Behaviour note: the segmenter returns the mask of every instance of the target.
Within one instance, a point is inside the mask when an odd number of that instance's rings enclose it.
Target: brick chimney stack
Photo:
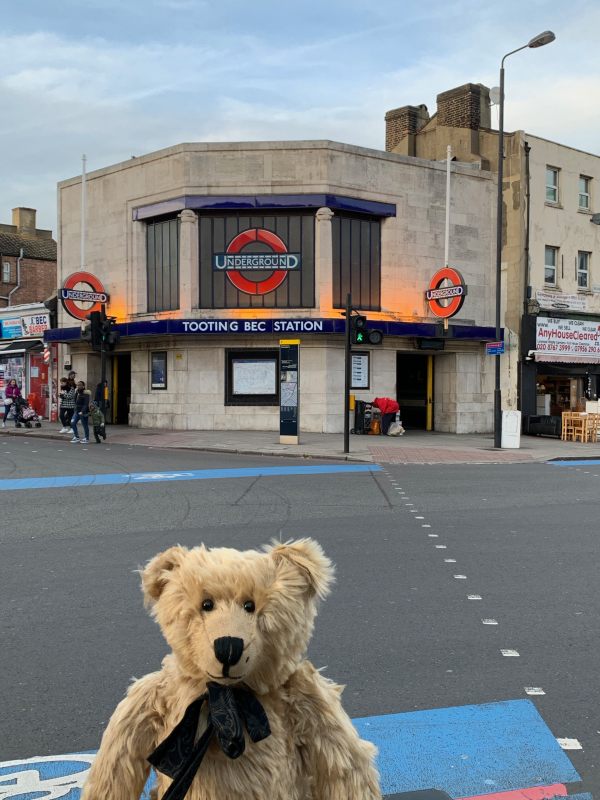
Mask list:
[[[21,207],[12,209],[12,225],[16,227],[18,234],[35,235],[36,231],[36,209]]]
[[[407,137],[416,135],[421,128],[429,121],[429,115],[426,105],[421,105],[417,107],[408,105],[400,108],[388,111],[385,116],[386,128],[386,151],[393,151],[401,141]],[[409,155],[411,149],[415,149],[409,147]]]
[[[481,84],[468,83],[459,87],[443,92],[437,96],[437,125],[442,126],[478,130],[482,127],[491,128],[491,120],[489,88]]]

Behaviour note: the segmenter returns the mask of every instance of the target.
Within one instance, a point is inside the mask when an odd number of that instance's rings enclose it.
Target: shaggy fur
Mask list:
[[[305,539],[270,547],[265,552],[173,547],[152,559],[142,573],[143,595],[173,652],[163,660],[162,669],[134,682],[109,722],[83,791],[82,800],[138,800],[150,771],[146,758],[181,719],[187,706],[205,691],[207,681],[245,685],[256,694],[267,714],[273,735],[255,745],[246,737],[246,752],[237,760],[229,760],[213,740],[185,800],[379,800],[381,796],[374,761],[376,750],[372,744],[360,740],[341,704],[342,688],[322,676],[304,656],[314,625],[318,599],[327,596],[333,579],[333,567],[316,542]],[[222,677],[224,669],[215,656],[213,642],[222,635],[244,639],[244,654],[227,679]],[[157,800],[163,796],[171,781],[158,773]],[[204,611],[201,606],[206,599],[214,600],[214,610]],[[244,611],[244,602],[254,600],[255,612]]]

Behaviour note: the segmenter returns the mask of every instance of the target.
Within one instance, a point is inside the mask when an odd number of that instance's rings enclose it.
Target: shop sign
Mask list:
[[[228,279],[238,290],[250,295],[264,295],[274,291],[285,281],[290,270],[299,270],[301,266],[301,253],[288,253],[286,244],[277,234],[263,228],[252,228],[239,233],[230,241],[225,253],[213,254],[213,270],[218,271],[225,271]],[[261,252],[252,252],[252,245],[262,245]],[[265,247],[270,250],[264,253]],[[250,245],[250,251],[245,250]]]
[[[460,311],[467,293],[467,287],[460,272],[452,267],[446,266],[432,276],[426,296],[431,311],[436,317],[445,318],[452,317]]]
[[[8,339],[19,338],[23,337],[23,330],[21,322],[21,318],[7,318],[9,319],[4,319],[0,322],[1,334],[2,338]]]
[[[48,312],[21,317],[21,323],[24,337],[33,336],[38,337],[42,335],[46,330],[50,329],[50,317]]]
[[[587,307],[587,299],[585,296],[569,294],[564,294],[560,292],[540,291],[536,291],[536,299],[541,308],[561,310],[586,311]]]
[[[68,314],[75,318],[83,321],[87,319],[89,314],[95,311],[101,311],[102,306],[108,302],[109,298],[100,280],[90,273],[83,271],[78,271],[67,277],[61,289],[60,296],[63,307]]]
[[[600,363],[600,321],[576,320],[538,317],[536,323],[536,350],[540,353],[580,356],[597,356]]]
[[[184,320],[179,322],[184,333],[315,333],[334,332],[334,323],[338,320],[318,319],[288,320],[258,319],[208,320]]]

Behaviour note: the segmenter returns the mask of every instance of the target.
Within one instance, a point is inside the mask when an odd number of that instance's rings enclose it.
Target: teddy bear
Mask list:
[[[134,682],[110,719],[83,790],[82,800],[138,800],[153,765],[158,779],[152,795],[157,800],[299,800],[381,800],[375,760],[376,747],[360,739],[341,703],[342,687],[324,677],[304,656],[314,627],[318,601],[328,596],[335,572],[332,564],[316,541],[306,538],[253,550],[174,546],[154,557],[140,573],[144,598],[172,651],[163,660],[161,669]]]

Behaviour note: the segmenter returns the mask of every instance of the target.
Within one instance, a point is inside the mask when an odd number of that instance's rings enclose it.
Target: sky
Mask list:
[[[0,222],[10,223],[13,206],[38,208],[38,227],[56,229],[56,182],[81,173],[81,155],[85,152],[89,171],[182,142],[329,139],[383,150],[387,109],[425,103],[433,114],[438,93],[468,82],[497,86],[501,57],[546,29],[554,30],[556,42],[539,49],[526,49],[506,61],[505,129],[519,129],[596,154],[600,153],[600,0],[359,0],[82,0],[0,0]],[[492,110],[493,125],[497,123],[497,109]]]

